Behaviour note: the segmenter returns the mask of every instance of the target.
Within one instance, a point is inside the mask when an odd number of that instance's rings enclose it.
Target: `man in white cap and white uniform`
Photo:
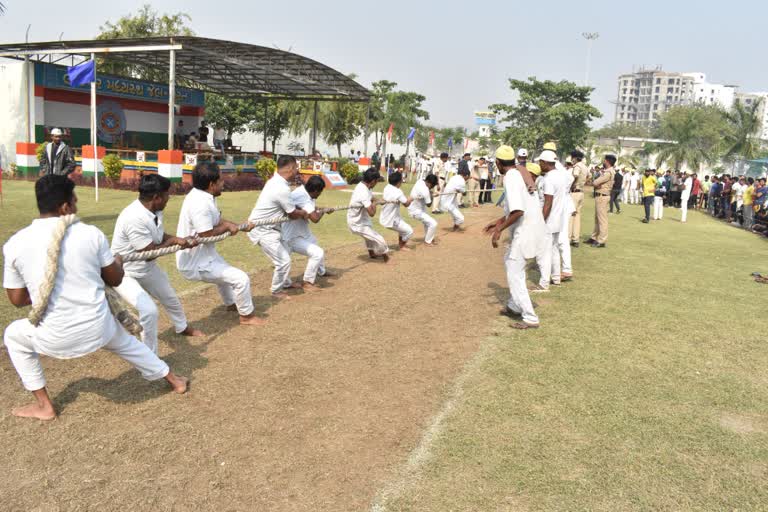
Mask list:
[[[571,277],[570,260],[570,247],[566,239],[561,240],[561,233],[568,229],[568,218],[573,210],[570,194],[570,177],[565,169],[558,168],[556,154],[550,150],[545,150],[540,154],[538,162],[542,175],[541,179],[542,183],[543,202],[542,213],[548,228],[550,240],[547,250],[551,251],[551,279],[553,284],[559,285],[561,281],[561,257],[565,262],[565,270],[567,277]],[[561,254],[561,248],[568,249],[565,254]]]
[[[683,223],[687,222],[688,203],[690,199],[691,192],[693,188],[693,183],[692,174],[690,170],[686,170],[686,177],[683,184],[683,189],[681,193],[681,222]]]
[[[52,141],[46,144],[40,163],[40,170],[42,175],[52,174],[68,176],[76,169],[76,164],[72,150],[67,144],[62,141],[62,129],[55,128],[51,131]]]

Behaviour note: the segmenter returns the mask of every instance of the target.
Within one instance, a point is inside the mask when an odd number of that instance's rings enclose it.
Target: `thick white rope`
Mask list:
[[[33,306],[28,316],[28,320],[35,326],[39,326],[47,311],[59,268],[59,258],[63,239],[69,227],[78,222],[78,218],[73,214],[60,217],[47,252],[46,273],[38,291],[39,300]],[[105,286],[105,295],[112,313],[128,332],[138,337],[141,333],[142,328],[137,318],[114,289],[109,286]]]

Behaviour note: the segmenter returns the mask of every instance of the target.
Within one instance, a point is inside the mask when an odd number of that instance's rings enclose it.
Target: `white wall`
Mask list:
[[[87,105],[48,101],[45,104],[45,126],[64,126],[73,128],[90,129],[90,106]],[[124,110],[126,121],[126,130],[131,131],[158,133],[166,133],[168,126],[168,113],[159,113],[129,110]],[[196,131],[199,124],[199,117],[181,116],[175,115],[175,121],[177,125],[178,120],[183,120],[187,132]]]

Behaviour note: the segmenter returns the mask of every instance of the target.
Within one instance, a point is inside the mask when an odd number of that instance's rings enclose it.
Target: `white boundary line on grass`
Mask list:
[[[492,342],[486,339],[472,358],[467,362],[454,383],[447,399],[437,414],[432,418],[417,445],[410,453],[404,465],[397,471],[396,476],[379,491],[373,500],[369,512],[387,512],[389,503],[405,494],[410,488],[415,486],[420,478],[423,469],[429,461],[432,455],[432,448],[445,429],[445,422],[462,402],[465,394],[464,386],[468,378],[474,374],[485,360],[492,347]]]

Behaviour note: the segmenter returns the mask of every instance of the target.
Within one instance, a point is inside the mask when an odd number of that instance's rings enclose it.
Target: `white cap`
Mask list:
[[[544,150],[539,156],[539,160],[551,163],[555,163],[557,161],[557,157],[555,153],[553,151],[549,150]]]
[[[522,148],[521,147],[517,153],[518,158],[519,157],[523,157],[526,158],[528,157],[528,153],[526,149]]]
[[[63,133],[61,129],[57,128],[53,128],[50,133],[54,136],[59,136],[63,135]]]

